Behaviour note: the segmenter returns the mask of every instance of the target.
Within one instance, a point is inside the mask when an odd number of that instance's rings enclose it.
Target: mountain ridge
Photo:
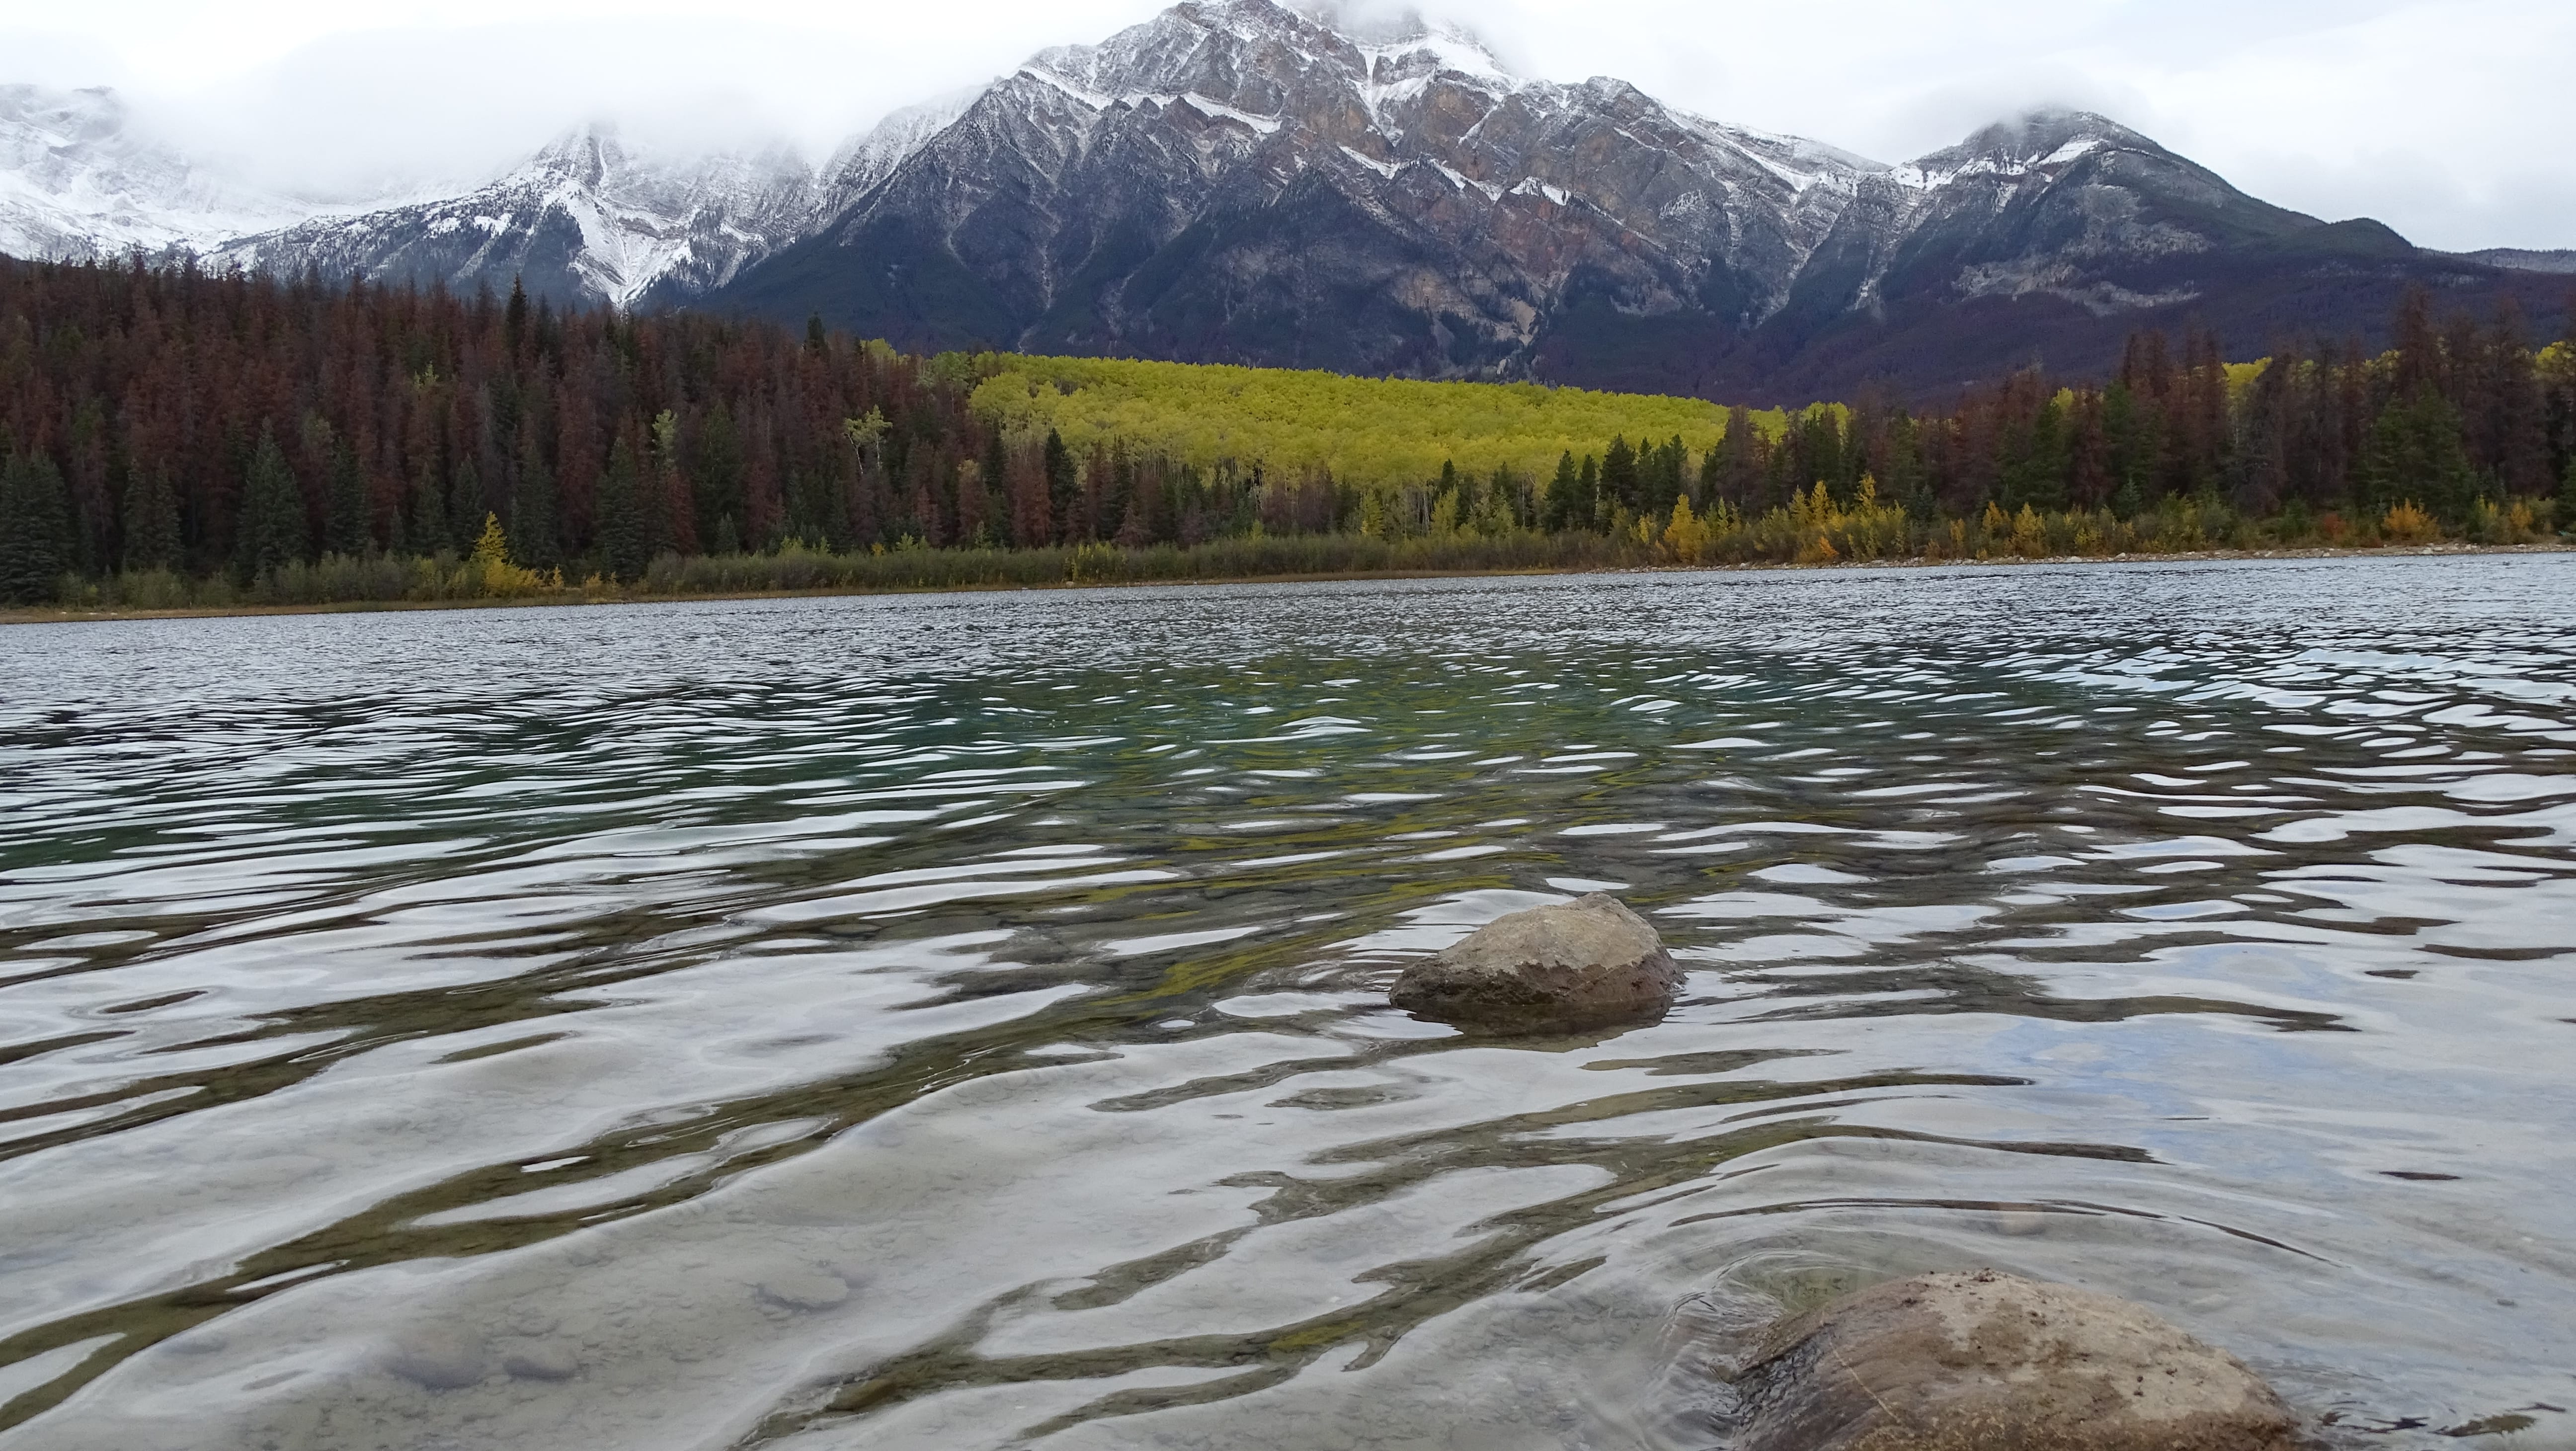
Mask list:
[[[0,141],[20,162],[0,179],[0,241],[96,256],[137,248],[253,270],[504,288],[643,309],[695,305],[801,322],[809,315],[912,348],[972,347],[1299,366],[1408,377],[1521,378],[1775,402],[1882,388],[1917,397],[2032,361],[2098,372],[2132,328],[2206,322],[2249,357],[2283,334],[2375,336],[2405,288],[2431,286],[2457,303],[2555,312],[2569,253],[2428,253],[2370,220],[2331,223],[2268,203],[2109,117],[2040,107],[1904,164],[1696,116],[1610,77],[1566,83],[1518,77],[1468,31],[1411,17],[1360,22],[1262,0],[1187,0],[1098,44],[1049,47],[992,84],[891,115],[818,166],[774,150],[681,161],[634,152],[608,127],[571,132],[505,175],[458,194],[244,228],[281,199],[207,203],[218,189],[176,154],[117,142],[107,100],[47,110],[0,87]],[[150,215],[154,196],[199,205],[201,230]],[[62,216],[45,217],[36,176],[49,165]],[[70,123],[10,123],[35,112],[89,115],[87,132]],[[114,186],[84,183],[80,145]]]

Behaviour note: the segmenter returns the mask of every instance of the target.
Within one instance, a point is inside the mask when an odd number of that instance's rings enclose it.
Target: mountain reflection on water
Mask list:
[[[1270,586],[24,627],[0,641],[0,1448],[1687,1447],[1713,1445],[1687,1370],[1693,1306],[1746,1285],[1799,1299],[1909,1271],[1986,1265],[2130,1295],[2246,1358],[2356,1445],[2455,1446],[2440,1433],[2524,1427],[2513,1445],[2576,1445],[2576,1180],[2576,558],[2520,557]],[[1649,914],[1693,976],[1669,1021],[1575,1038],[1477,1040],[1388,1011],[1382,991],[1403,963],[1514,907],[1599,888]]]

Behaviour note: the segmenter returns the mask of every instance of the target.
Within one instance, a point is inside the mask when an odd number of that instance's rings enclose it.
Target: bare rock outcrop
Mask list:
[[[2095,1292],[1987,1272],[1930,1275],[1878,1285],[1777,1325],[1736,1378],[1742,1409],[1735,1451],[2293,1451],[2298,1419],[2271,1388],[2234,1357],[2199,1341],[2138,1305]]]
[[[1542,907],[1502,917],[1403,974],[1391,993],[1394,1006],[1437,1020],[1488,1025],[1531,1025],[1604,1021],[1657,1014],[1670,1007],[1685,978],[1650,925],[1611,896],[1596,893],[1569,904]]]

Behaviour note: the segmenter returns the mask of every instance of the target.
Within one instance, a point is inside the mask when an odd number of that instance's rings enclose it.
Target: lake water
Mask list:
[[[1197,588],[37,626],[0,635],[0,1448],[169,1448],[1686,1448],[1717,1444],[1692,1375],[1696,1314],[1749,1286],[1795,1301],[1914,1270],[1988,1266],[2127,1294],[2246,1358],[2351,1445],[2575,1444],[2576,1250],[2576,557],[2535,556]],[[1668,1021],[1577,1038],[1477,1040],[1387,1009],[1400,966],[1502,912],[1597,888],[1651,916],[1692,976]]]

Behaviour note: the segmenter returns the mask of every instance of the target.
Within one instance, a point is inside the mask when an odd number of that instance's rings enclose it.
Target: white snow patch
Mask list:
[[[2070,163],[2086,155],[2105,148],[2107,144],[2102,138],[2078,138],[2069,142],[2045,158],[2036,163],[2044,168]]]
[[[1262,135],[1275,134],[1283,126],[1283,118],[1275,116],[1259,116],[1231,107],[1195,92],[1184,94],[1177,99],[1213,119],[1231,120],[1243,125]]]
[[[1392,180],[1401,168],[1399,163],[1383,162],[1368,156],[1345,145],[1340,148],[1344,154],[1360,164],[1379,174],[1385,179]]]
[[[1436,169],[1459,191],[1474,190],[1483,194],[1490,200],[1496,200],[1504,193],[1501,187],[1475,181],[1448,165],[1433,158],[1429,163]]]
[[[1050,86],[1097,111],[1104,111],[1114,104],[1114,97],[1092,90],[1050,69],[1033,64],[1021,68],[1020,74]]]

